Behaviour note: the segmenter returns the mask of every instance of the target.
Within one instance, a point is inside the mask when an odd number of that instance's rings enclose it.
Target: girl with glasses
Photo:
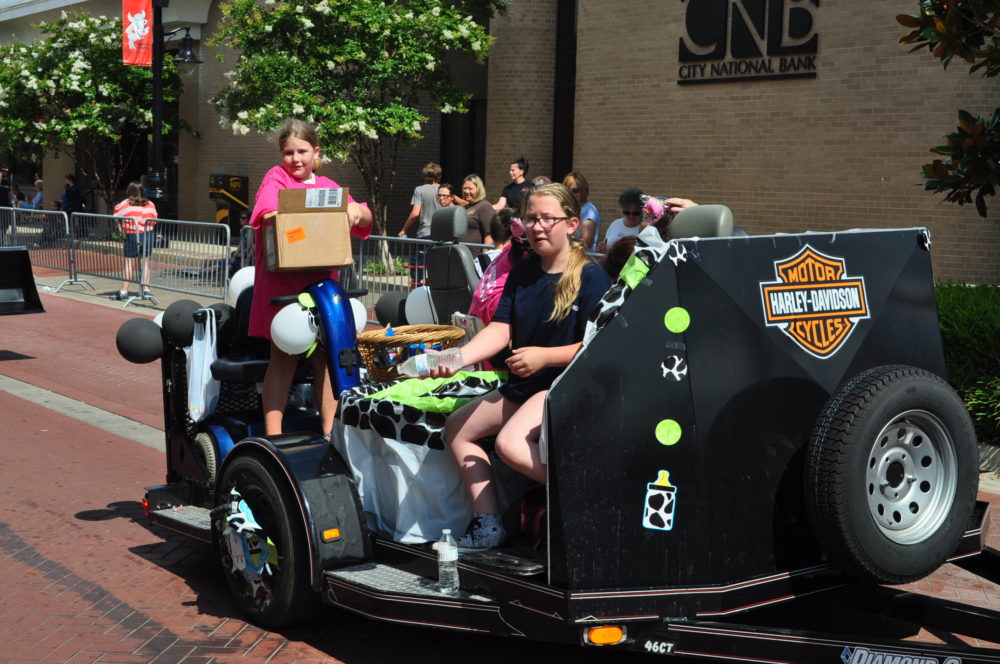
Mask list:
[[[510,272],[492,321],[461,349],[463,366],[489,359],[509,345],[513,352],[506,362],[511,378],[500,388],[474,400],[451,414],[446,422],[445,436],[473,502],[474,517],[467,533],[457,542],[462,548],[479,549],[498,547],[505,538],[489,455],[475,441],[495,434],[497,453],[509,466],[544,484],[548,475],[538,447],[544,401],[548,388],[580,348],[588,315],[611,284],[605,272],[589,258],[582,243],[572,237],[579,225],[579,205],[569,190],[562,184],[548,184],[536,189],[528,196],[524,226],[533,253],[519,261]],[[453,375],[450,369],[439,369],[431,374],[437,377]]]

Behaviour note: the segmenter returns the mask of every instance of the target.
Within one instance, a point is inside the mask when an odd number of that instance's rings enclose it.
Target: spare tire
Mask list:
[[[974,427],[963,402],[945,380],[930,372],[910,366],[881,366],[860,373],[831,396],[818,419],[806,450],[805,503],[812,529],[829,557],[853,576],[864,581],[893,584],[912,582],[933,572],[955,551],[975,506],[978,476],[978,459]]]

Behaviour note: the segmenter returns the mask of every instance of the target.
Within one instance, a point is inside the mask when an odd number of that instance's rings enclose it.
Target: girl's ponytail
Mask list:
[[[587,253],[582,240],[570,237],[570,253],[566,267],[557,283],[552,313],[547,322],[559,322],[567,317],[579,293],[582,273],[585,264],[591,260]]]

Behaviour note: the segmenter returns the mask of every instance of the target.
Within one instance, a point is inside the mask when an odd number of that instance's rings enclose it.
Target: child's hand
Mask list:
[[[512,356],[507,359],[506,363],[511,372],[520,377],[526,377],[531,375],[539,370],[548,366],[547,359],[547,349],[542,347],[521,347],[513,350]]]
[[[347,217],[351,227],[359,226],[363,227],[372,223],[368,220],[367,209],[359,203],[353,202],[349,202],[347,206]]]

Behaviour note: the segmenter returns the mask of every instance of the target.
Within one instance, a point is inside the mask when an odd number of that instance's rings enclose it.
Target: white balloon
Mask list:
[[[367,323],[368,313],[363,303],[359,299],[352,298],[350,301],[352,308],[356,332],[360,332],[364,330]]]
[[[315,319],[311,312],[297,303],[285,305],[276,315],[271,324],[271,337],[277,348],[290,355],[297,355],[303,353],[310,348],[317,338],[317,327]]]
[[[437,317],[431,296],[430,290],[425,286],[420,286],[411,291],[405,300],[404,307],[406,317],[408,324],[437,324]]]
[[[159,312],[152,321],[158,326],[162,328],[162,322],[164,315],[164,311]]]
[[[254,283],[255,269],[253,266],[246,266],[234,273],[230,279],[229,284],[228,293],[231,303],[235,306],[239,296],[243,291]]]

